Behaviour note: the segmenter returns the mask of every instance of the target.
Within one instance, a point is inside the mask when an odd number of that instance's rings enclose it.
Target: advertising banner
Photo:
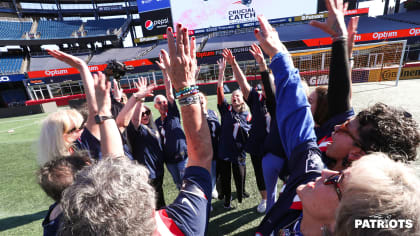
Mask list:
[[[162,9],[153,11],[140,13],[140,20],[142,28],[143,36],[144,37],[149,37],[153,36],[166,34],[166,28],[170,26],[173,27],[171,12],[170,8],[165,8],[167,9]]]
[[[15,82],[21,81],[26,78],[25,77],[23,74],[15,74],[11,75],[0,75],[0,83]]]
[[[137,0],[138,12],[141,13],[145,12],[152,11],[165,8],[170,8],[170,0]]]
[[[268,19],[276,19],[286,17],[303,15],[308,14],[315,14],[317,10],[317,2],[312,0],[294,0],[292,5],[288,1],[270,0],[244,0],[240,1],[236,0],[185,0],[181,1],[171,0],[171,5],[173,21],[175,23],[179,22],[193,30],[198,29],[202,29],[228,25],[234,25],[257,21],[257,15],[263,15]]]
[[[62,69],[57,69],[41,71],[31,71],[27,72],[28,76],[30,79],[39,78],[44,78],[70,75],[79,74],[78,70],[74,68],[64,68]],[[139,60],[127,61],[123,64],[130,65],[136,67],[151,65],[153,64],[150,60],[146,59],[141,59]],[[99,65],[92,65],[88,66],[90,71],[93,72],[102,71],[106,68],[107,64],[103,64]]]
[[[420,28],[411,28],[407,29],[403,29],[390,31],[376,32],[360,34],[355,35],[355,42],[367,41],[384,40],[399,38],[411,37],[420,36]],[[329,45],[333,42],[332,41],[330,37],[325,37],[327,38],[305,39],[302,41],[309,47],[328,45]]]
[[[386,68],[371,70],[369,73],[369,82],[388,81],[393,81],[397,79],[398,70],[398,66],[394,68]],[[420,79],[420,67],[403,67],[400,74],[400,79]]]

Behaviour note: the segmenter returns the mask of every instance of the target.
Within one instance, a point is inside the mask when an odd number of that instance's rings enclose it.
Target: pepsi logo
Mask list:
[[[148,19],[145,23],[145,28],[148,30],[152,30],[154,26],[153,21],[149,20]]]

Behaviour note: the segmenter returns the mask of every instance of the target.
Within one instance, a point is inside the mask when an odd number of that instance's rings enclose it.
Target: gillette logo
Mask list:
[[[148,19],[145,23],[145,28],[148,30],[152,30],[154,28],[160,28],[164,27],[164,28],[168,27],[169,19],[170,18],[163,18],[165,19],[153,20],[155,21],[149,20]]]

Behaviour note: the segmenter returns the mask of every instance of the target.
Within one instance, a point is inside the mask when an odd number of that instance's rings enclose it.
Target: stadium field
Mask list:
[[[52,200],[47,197],[37,184],[35,174],[38,167],[36,162],[37,142],[42,120],[48,114],[37,114],[28,116],[0,119],[0,201],[0,235],[42,235],[41,223]],[[256,212],[256,207],[260,200],[255,181],[252,165],[248,157],[247,162],[247,180],[246,189],[252,196],[244,200],[242,204],[238,205],[233,193],[235,210],[224,211],[222,201],[213,200],[213,208],[208,229],[208,235],[252,235],[256,227],[262,219],[262,215]],[[353,105],[356,113],[367,106],[379,101],[392,105],[405,107],[420,123],[420,107],[418,103],[420,99],[420,80],[405,80],[399,82],[399,86],[395,88],[395,82],[367,83],[353,85]],[[169,173],[165,171],[164,185],[166,202],[171,203],[178,193]],[[208,96],[209,109],[216,110],[216,96]],[[420,177],[420,161],[413,164],[417,167],[417,172]],[[152,109],[155,119],[158,114],[156,110]],[[152,106],[151,102],[146,104]],[[232,187],[234,193],[236,188]]]

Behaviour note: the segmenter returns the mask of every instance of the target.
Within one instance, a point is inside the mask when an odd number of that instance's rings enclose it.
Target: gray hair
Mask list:
[[[420,180],[414,173],[413,169],[404,164],[393,161],[386,154],[380,153],[374,153],[361,158],[351,164],[349,178],[344,180],[343,193],[343,197],[340,202],[337,212],[335,228],[335,235],[345,236],[356,235],[393,235],[397,236],[406,235],[420,235],[420,193],[419,186]],[[387,220],[389,216],[389,220],[412,220],[412,227],[382,228],[378,227],[374,228],[369,228],[355,227],[356,220],[369,220],[377,218]]]
[[[159,94],[155,96],[153,100],[154,104],[156,104],[157,99],[160,98],[165,98],[165,99],[167,98],[163,95]]]
[[[108,157],[94,165],[81,171],[77,174],[73,184],[64,191],[61,204],[62,204],[63,214],[62,223],[59,230],[59,235],[152,235],[156,227],[154,218],[155,204],[155,191],[152,186],[148,183],[149,172],[144,166],[137,164],[126,157]]]

